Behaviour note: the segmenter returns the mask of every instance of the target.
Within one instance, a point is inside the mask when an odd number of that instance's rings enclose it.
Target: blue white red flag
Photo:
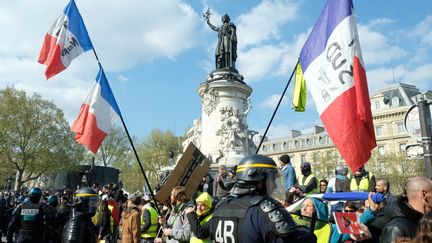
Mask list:
[[[74,0],[70,0],[69,4],[67,5],[62,13],[47,33],[41,50],[39,55],[38,62],[47,65],[45,73],[47,79],[48,79],[67,68],[71,64],[72,60],[84,52],[92,49],[93,47],[82,18],[78,10]]]
[[[82,144],[95,154],[110,130],[114,125],[117,118],[121,115],[120,111],[108,82],[102,68],[101,67],[96,79],[96,83],[88,95],[84,103],[81,107],[78,118],[75,121],[71,130],[76,133],[75,141]]]
[[[346,162],[351,169],[355,170],[365,164],[371,156],[371,150],[376,146],[376,142],[370,104],[366,74],[362,58],[352,0],[328,0],[318,20],[310,34],[300,54],[300,61],[307,86],[314,100],[321,119],[330,137]]]

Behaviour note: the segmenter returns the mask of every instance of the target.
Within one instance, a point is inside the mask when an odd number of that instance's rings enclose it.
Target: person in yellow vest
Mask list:
[[[303,193],[308,194],[313,194],[318,193],[318,182],[314,174],[312,174],[311,165],[309,162],[303,162],[300,167],[301,169],[301,174],[298,178],[296,187],[298,187]]]
[[[141,243],[153,243],[155,238],[156,238],[158,231],[158,219],[159,215],[156,209],[154,204],[151,201],[151,200],[150,196],[146,194],[143,198],[142,203],[143,205],[141,211],[142,212],[141,219],[140,234],[141,232]]]
[[[371,192],[375,190],[376,182],[375,176],[371,173],[367,172],[364,167],[363,165],[362,167],[361,167],[355,171],[353,173],[350,184],[350,191],[355,192]]]
[[[212,217],[213,213],[213,201],[211,196],[207,192],[203,192],[197,197],[196,202],[196,209],[190,208],[186,209],[187,217],[191,228],[192,234],[190,241],[190,243],[203,243],[201,242],[210,243],[210,232],[209,221]]]
[[[100,219],[98,235],[98,242],[102,242],[109,243],[114,242],[114,236],[113,238],[114,228],[114,222],[111,211],[109,208],[108,202],[108,198],[109,198],[107,194],[103,194],[101,198],[100,205]]]

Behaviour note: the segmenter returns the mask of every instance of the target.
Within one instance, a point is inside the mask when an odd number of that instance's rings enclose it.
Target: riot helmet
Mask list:
[[[300,170],[301,168],[301,173],[306,176],[307,175],[311,174],[311,164],[308,162],[303,162],[302,164],[301,162]]]
[[[58,207],[57,206],[59,202],[59,197],[56,195],[50,195],[47,200],[48,204],[49,205],[54,207]]]
[[[76,210],[81,212],[92,217],[95,215],[99,199],[97,194],[92,188],[88,187],[83,187],[85,188],[78,189],[74,194],[74,205]]]
[[[25,196],[24,195],[20,195],[17,200],[19,201],[17,202],[23,203],[25,199]]]
[[[32,188],[28,191],[27,196],[31,202],[35,203],[39,203],[40,200],[42,196],[42,191],[41,189],[37,187],[34,187]]]
[[[335,175],[346,176],[348,172],[348,168],[347,167],[342,165],[338,165],[335,170]]]
[[[278,174],[277,164],[272,159],[264,155],[254,154],[246,157],[242,159],[237,167],[236,175],[237,181],[233,191],[234,194],[246,194],[251,192],[258,188],[258,183],[265,180],[266,186],[267,194],[271,194],[276,187],[274,179]]]

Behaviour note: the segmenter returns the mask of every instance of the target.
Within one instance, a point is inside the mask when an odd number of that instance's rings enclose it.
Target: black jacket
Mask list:
[[[72,211],[72,216],[70,220],[66,224],[63,230],[63,234],[62,241],[64,243],[92,243],[96,242],[97,238],[96,236],[97,232],[97,228],[93,224],[91,220],[91,216],[85,215],[81,212],[77,212],[75,208]]]
[[[384,215],[387,219],[387,223],[383,230],[381,235],[380,242],[384,243],[393,242],[397,242],[397,238],[405,237],[410,238],[414,238],[416,234],[417,230],[418,224],[423,215],[422,213],[412,208],[408,203],[408,198],[405,196],[399,196],[396,201],[390,203],[386,207],[384,211]]]

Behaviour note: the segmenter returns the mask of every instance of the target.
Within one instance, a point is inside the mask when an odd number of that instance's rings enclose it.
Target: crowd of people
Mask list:
[[[15,194],[3,191],[0,196],[0,232],[8,242],[30,242],[105,243],[120,242],[124,243],[183,242],[379,242],[432,242],[432,181],[424,177],[414,177],[409,180],[402,195],[395,196],[390,191],[390,182],[384,178],[377,178],[362,167],[350,174],[346,166],[336,166],[334,177],[319,180],[313,173],[311,164],[307,162],[301,164],[301,174],[297,176],[288,155],[280,156],[278,165],[272,158],[261,155],[253,155],[245,157],[234,167],[229,169],[220,164],[217,175],[206,174],[193,197],[189,199],[190,189],[180,185],[172,188],[170,196],[170,205],[158,204],[151,195],[138,192],[127,194],[118,184],[111,184],[100,187],[96,184],[91,187],[81,187],[73,193],[66,189],[56,192],[46,192],[36,187]],[[355,212],[358,216],[358,227],[362,230],[356,234],[343,234],[338,231],[332,212]],[[315,195],[343,192],[368,192],[366,200],[351,200],[327,201]],[[276,198],[273,193],[278,188],[278,181],[282,181],[279,190],[283,189],[285,198]]]

